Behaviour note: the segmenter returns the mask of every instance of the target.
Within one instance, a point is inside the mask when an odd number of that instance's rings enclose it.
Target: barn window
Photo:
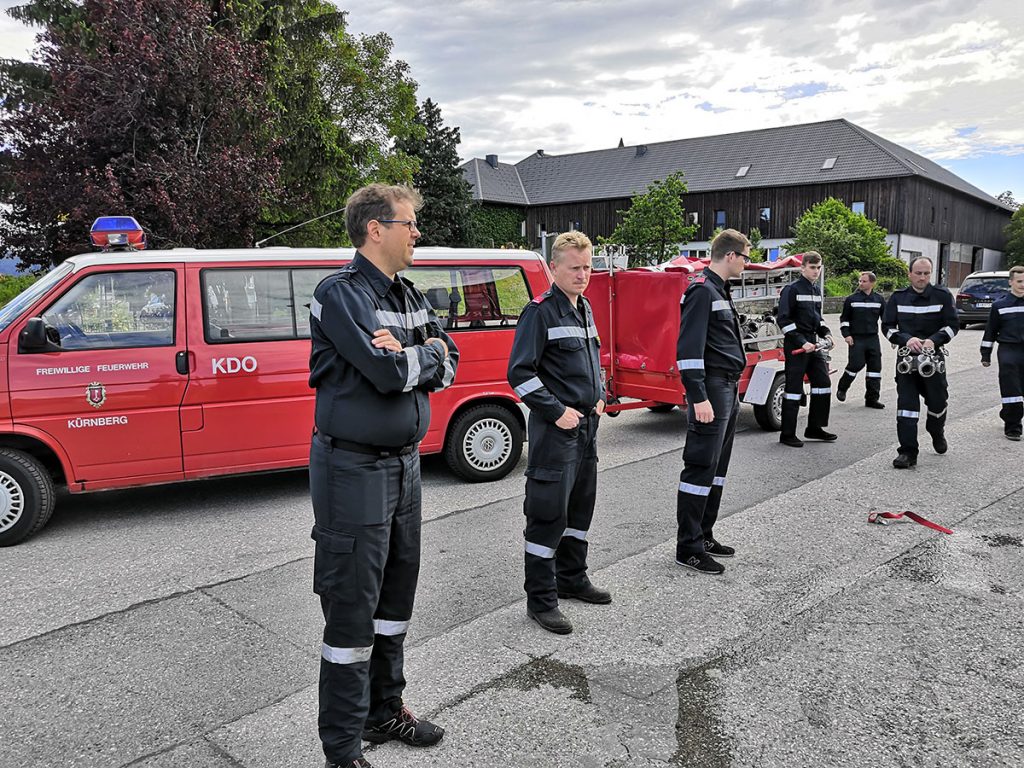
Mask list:
[[[852,212],[863,215],[865,214],[865,201],[856,201],[852,203],[851,208]]]
[[[725,210],[715,210],[715,228],[725,228],[726,224],[726,214]]]

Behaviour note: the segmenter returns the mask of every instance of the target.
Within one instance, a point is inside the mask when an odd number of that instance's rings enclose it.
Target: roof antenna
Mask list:
[[[256,242],[254,247],[261,248],[268,241],[299,228],[316,221],[339,213],[345,211],[345,207],[343,207],[324,214],[292,226],[282,231],[273,234],[263,239]]]

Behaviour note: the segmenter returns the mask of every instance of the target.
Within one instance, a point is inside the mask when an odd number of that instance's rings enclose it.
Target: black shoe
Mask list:
[[[365,758],[361,757],[353,760],[353,761],[342,764],[326,761],[324,768],[374,768]]]
[[[841,402],[843,402],[846,400],[847,392],[845,389],[841,389],[837,388],[836,393],[836,399]]]
[[[830,442],[836,441],[838,437],[836,434],[828,432],[821,428],[813,429],[807,428],[804,433],[804,438],[806,439]]]
[[[948,444],[943,434],[938,435],[932,435],[932,441],[933,447],[936,453],[941,455],[946,453],[948,449]]]
[[[610,604],[612,601],[612,597],[609,591],[598,588],[588,581],[582,588],[576,589],[559,589],[557,594],[560,599],[576,599],[585,602],[595,604]]]
[[[717,540],[713,539],[704,540],[704,548],[706,553],[715,557],[733,557],[735,554],[735,548],[719,543]]]
[[[1012,441],[1021,441],[1022,437],[1022,432],[1018,431],[1009,431],[1005,433],[1006,438]]]
[[[572,625],[568,618],[563,615],[557,607],[551,610],[540,612],[534,612],[528,609],[526,610],[529,617],[545,630],[553,633],[562,635],[572,633],[573,629]]]
[[[709,555],[705,553],[700,555],[689,555],[682,559],[677,556],[676,563],[684,567],[709,575],[720,575],[725,572],[725,567],[721,564],[717,562]]]
[[[882,403],[878,401],[865,401],[865,407],[876,409],[884,409],[886,406]]]
[[[913,456],[900,452],[896,458],[892,462],[893,467],[899,469],[904,469],[916,466],[917,462],[916,456]]]
[[[780,435],[779,443],[793,447],[799,448],[804,446],[804,442],[794,435]]]
[[[365,726],[362,735],[363,740],[378,744],[384,743],[391,740],[398,740],[410,746],[419,747],[431,746],[440,742],[444,735],[444,729],[425,720],[419,720],[404,703],[400,710],[390,719],[375,726]]]

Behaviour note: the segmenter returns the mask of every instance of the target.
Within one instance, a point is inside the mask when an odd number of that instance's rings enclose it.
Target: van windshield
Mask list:
[[[0,310],[0,331],[4,330],[41,296],[73,270],[73,264],[65,262],[49,272],[13,299]]]

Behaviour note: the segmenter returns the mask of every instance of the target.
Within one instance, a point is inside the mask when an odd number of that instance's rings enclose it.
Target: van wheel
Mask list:
[[[654,413],[661,414],[668,413],[675,409],[677,405],[670,403],[659,403],[652,406],[648,406],[648,410]]]
[[[780,431],[782,424],[782,403],[784,398],[785,384],[785,377],[782,372],[775,376],[764,405],[753,405],[755,420],[762,429],[768,431]]]
[[[506,476],[518,462],[521,456],[524,438],[523,431],[515,414],[506,408],[496,405],[480,405],[469,409],[460,415],[450,427],[445,449],[445,460],[453,472],[461,478],[473,482],[494,481]]]
[[[3,448],[0,452],[0,546],[12,546],[37,533],[48,521],[54,508],[55,496],[53,481],[46,469],[31,455],[18,450]]]

